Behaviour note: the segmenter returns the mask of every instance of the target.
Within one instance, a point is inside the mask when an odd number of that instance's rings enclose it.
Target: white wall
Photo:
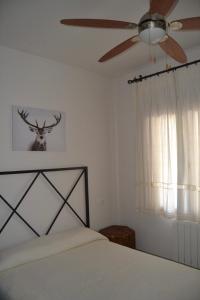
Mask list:
[[[115,206],[112,202],[112,169],[110,168],[111,150],[110,134],[111,98],[110,81],[94,73],[60,64],[50,60],[31,55],[11,49],[0,47],[0,149],[0,170],[3,171],[17,169],[42,168],[64,167],[78,165],[87,165],[89,169],[89,181],[91,224],[93,228],[100,228],[113,223],[113,215],[112,210]],[[34,107],[65,112],[66,116],[66,152],[52,152],[12,152],[12,120],[11,107],[13,104],[17,105]]]
[[[135,138],[137,134],[135,127],[135,100],[132,96],[132,86],[127,84],[128,79],[132,79],[136,76],[148,74],[165,69],[165,61],[161,61],[153,65],[149,65],[117,79],[113,80],[113,102],[115,118],[114,124],[115,140],[115,162],[116,174],[115,181],[117,193],[116,198],[118,202],[118,223],[124,224],[129,226],[135,228],[137,239],[137,247],[142,250],[172,259],[177,257],[177,239],[176,232],[177,234],[176,222],[166,219],[154,216],[142,215],[136,213],[135,204],[135,179],[137,175],[135,171]],[[195,48],[188,51],[188,62],[199,58],[200,48]]]

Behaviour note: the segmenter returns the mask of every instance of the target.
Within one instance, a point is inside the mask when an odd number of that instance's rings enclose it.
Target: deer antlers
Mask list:
[[[27,117],[29,116],[29,113],[23,110],[20,112],[18,109],[18,113],[21,117],[23,121],[27,124],[32,127],[37,128],[39,127],[37,122],[36,120],[36,125],[34,125],[27,121]]]
[[[33,124],[28,121],[27,119],[29,115],[29,113],[23,110],[20,112],[18,109],[18,113],[24,122],[30,126],[38,129],[41,128],[39,129],[49,129],[54,127],[58,125],[58,124],[61,120],[61,114],[60,112],[59,116],[55,115],[53,115],[56,121],[56,122],[51,125],[47,126],[45,126],[46,122],[46,121],[45,119],[44,123],[42,127],[39,127],[37,120],[35,121],[36,123],[36,125]]]
[[[56,127],[54,126],[58,126],[56,125],[61,121],[61,117],[62,117],[60,112],[59,116],[55,115],[53,115],[56,121],[56,122],[51,125],[47,126],[45,126],[46,120],[45,120],[42,128],[46,129]]]

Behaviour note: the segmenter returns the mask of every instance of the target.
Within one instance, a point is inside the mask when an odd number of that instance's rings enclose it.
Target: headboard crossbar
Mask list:
[[[19,207],[40,175],[45,179],[47,183],[51,186],[58,196],[62,199],[63,203],[62,204],[56,213],[53,219],[47,229],[45,234],[48,235],[66,204],[68,207],[78,219],[85,227],[90,227],[89,204],[88,179],[88,168],[84,166],[79,167],[58,168],[50,169],[44,169],[28,170],[10,171],[0,172],[0,176],[5,175],[11,175],[24,174],[31,173],[36,174],[24,193],[14,208],[10,203],[0,193],[0,199],[10,208],[11,212],[10,214],[0,229],[0,235],[8,224],[13,216],[17,215],[21,220],[36,236],[40,237],[40,235],[27,220],[25,220],[21,214],[17,211]],[[65,198],[62,194],[53,183],[45,173],[51,172],[72,171],[79,170],[81,171],[72,187]],[[72,206],[68,202],[71,195],[76,187],[83,175],[84,176],[85,204],[85,209],[86,221],[83,220]]]

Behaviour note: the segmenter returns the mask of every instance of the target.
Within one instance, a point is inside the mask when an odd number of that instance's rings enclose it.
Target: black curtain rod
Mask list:
[[[158,76],[161,74],[166,73],[170,73],[168,72],[174,71],[181,68],[190,66],[191,65],[195,64],[200,63],[200,59],[196,60],[195,60],[188,63],[184,64],[164,70],[158,72],[143,76],[141,75],[138,76],[140,77],[135,77],[134,79],[130,80],[128,80],[128,84],[131,84],[139,82],[143,80],[151,77]]]

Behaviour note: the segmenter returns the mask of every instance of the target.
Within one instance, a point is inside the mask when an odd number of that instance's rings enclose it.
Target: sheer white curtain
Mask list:
[[[136,114],[137,118],[136,122],[137,130],[136,150],[137,206],[138,210],[144,212],[151,212],[190,221],[200,222],[200,113],[200,66],[192,66],[187,69],[180,69],[173,73],[167,73],[163,74],[158,77],[153,77],[138,83],[133,86],[133,92],[136,103]]]

